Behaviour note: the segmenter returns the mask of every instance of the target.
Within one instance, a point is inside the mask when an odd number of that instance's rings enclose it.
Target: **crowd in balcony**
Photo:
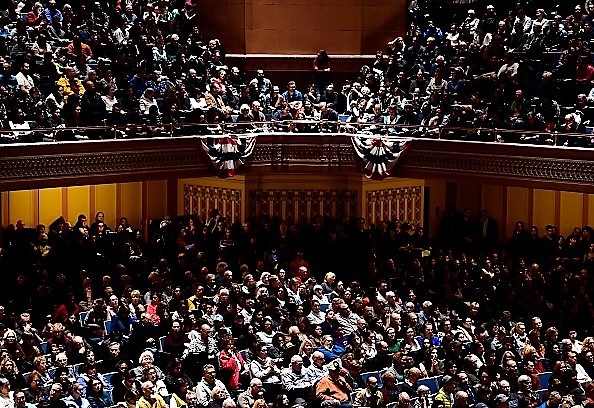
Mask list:
[[[29,228],[21,221],[3,231],[0,262],[3,278],[0,301],[0,401],[3,407],[103,408],[118,404],[130,408],[235,408],[365,407],[434,408],[568,408],[594,405],[594,307],[590,298],[593,288],[594,232],[590,226],[577,227],[565,239],[552,224],[542,232],[519,221],[506,243],[501,239],[497,221],[482,210],[476,217],[467,209],[447,217],[435,241],[428,239],[422,227],[395,220],[379,220],[369,227],[362,217],[347,221],[315,217],[308,223],[290,224],[265,216],[231,224],[215,209],[205,221],[192,216],[156,220],[143,230],[133,229],[124,216],[112,230],[101,211],[91,223],[82,213],[73,225],[61,216],[50,225]]]
[[[540,1],[412,1],[408,10],[409,24],[404,35],[395,38],[352,78],[343,83],[332,83],[332,57],[321,49],[313,61],[311,84],[290,82],[274,85],[262,70],[250,74],[226,65],[224,45],[216,38],[204,39],[197,24],[198,3],[193,1],[117,2],[113,4],[51,1],[41,2],[8,0],[0,18],[1,97],[0,120],[2,142],[24,142],[156,136],[222,132],[221,122],[275,121],[273,126],[236,125],[240,131],[270,130],[298,132],[336,131],[382,133],[409,136],[580,146],[591,146],[592,138],[567,136],[592,130],[593,74],[590,52],[593,33],[591,1],[581,4]],[[200,124],[192,129],[184,129],[183,122]],[[298,124],[295,120],[313,120],[319,124]],[[348,123],[342,126],[325,124],[339,121]],[[104,125],[110,130],[89,128]]]

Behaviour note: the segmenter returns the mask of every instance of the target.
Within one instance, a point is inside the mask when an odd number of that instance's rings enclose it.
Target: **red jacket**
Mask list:
[[[246,365],[240,353],[236,351],[231,352],[225,349],[220,351],[219,358],[219,365],[221,369],[226,371],[230,376],[229,384],[229,388],[233,389],[237,389],[239,384],[239,379],[242,368]]]

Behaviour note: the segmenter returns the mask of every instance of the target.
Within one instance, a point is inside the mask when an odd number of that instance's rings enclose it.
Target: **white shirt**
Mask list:
[[[17,84],[18,82],[19,87],[23,87],[25,88],[27,92],[33,87],[35,86],[34,82],[31,76],[30,75],[26,75],[21,72],[19,72],[16,76]]]

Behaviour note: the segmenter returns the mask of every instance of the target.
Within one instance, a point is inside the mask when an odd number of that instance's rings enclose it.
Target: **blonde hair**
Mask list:
[[[217,396],[219,392],[224,391],[224,389],[220,387],[216,386],[215,386],[211,392],[211,398],[213,399]]]
[[[263,399],[258,399],[254,401],[253,408],[258,408],[261,404],[265,404],[263,405],[266,406],[266,401]]]
[[[533,346],[529,344],[526,344],[522,351],[522,359],[524,359],[530,356],[530,354],[534,354],[534,356],[537,352],[536,348]]]

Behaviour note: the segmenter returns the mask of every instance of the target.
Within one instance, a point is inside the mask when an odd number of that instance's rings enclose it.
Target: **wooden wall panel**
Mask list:
[[[89,186],[66,187],[67,200],[68,204],[67,214],[63,214],[73,226],[76,222],[79,214],[85,214],[87,217],[89,225],[94,221],[95,214],[91,214]]]
[[[478,207],[480,203],[479,196],[479,186],[475,184],[469,183],[458,183],[457,193],[458,211],[466,207],[472,210],[473,218],[480,209],[476,207]]]
[[[503,191],[504,187],[495,185],[483,185],[481,189],[481,202],[480,209],[485,209],[490,216],[498,220],[502,220],[506,211],[503,201]]]
[[[558,227],[560,232],[564,237],[572,233],[573,228],[577,226],[581,227],[584,225],[582,217],[583,215],[583,193],[565,192],[561,192],[560,209],[560,221]]]
[[[262,221],[262,216],[267,215],[274,219],[283,220],[289,223],[311,222],[313,218],[318,216],[342,219],[348,219],[356,215],[357,199],[357,191],[339,190],[284,190],[250,190],[248,198],[249,204],[248,208],[249,214]]]
[[[528,216],[528,195],[528,188],[507,187],[507,219],[504,230],[502,232],[502,237],[507,237],[515,227],[515,223],[519,220],[527,220]]]
[[[148,202],[146,203],[147,213],[143,216],[148,219],[162,219],[166,213],[167,207],[166,208],[167,200],[167,188],[166,181],[162,180],[158,180],[156,181],[150,181],[146,184],[148,188],[147,195]]]
[[[314,54],[319,49],[325,49],[331,54],[358,54],[373,53],[377,49],[384,49],[386,42],[405,30],[406,0],[373,0],[369,1],[357,0],[224,0],[201,0],[200,4],[199,23],[202,31],[206,37],[216,37],[221,39],[227,51],[231,53],[266,54]]]
[[[49,189],[39,189],[39,222],[49,228],[49,225],[61,215],[62,215],[62,188],[53,188]]]
[[[133,227],[140,227],[143,218],[142,215],[142,206],[141,202],[142,196],[142,183],[139,182],[135,183],[125,183],[121,184],[121,214],[118,216],[126,216]]]
[[[555,221],[555,192],[550,190],[534,189],[532,207],[533,205],[533,220],[528,219],[524,220],[527,229],[532,225],[536,225],[539,229],[539,234],[544,233],[544,227],[548,224],[553,224]]]
[[[588,194],[588,196],[586,208],[586,215],[585,213],[586,219],[586,225],[593,225],[594,223],[594,194]]]
[[[393,40],[395,36],[405,31],[406,11],[405,2],[398,1],[394,2],[379,0],[372,0],[362,8],[362,25],[360,35],[361,39],[360,54],[374,54],[376,50],[385,50],[387,42]]]
[[[429,217],[428,223],[429,229],[429,236],[434,236],[438,233],[440,224],[443,216],[447,213],[448,209],[445,202],[446,192],[446,182],[443,180],[428,179],[430,180],[425,180],[425,186],[429,188],[429,209],[428,213]]]
[[[21,220],[25,223],[25,227],[35,227],[34,201],[37,200],[36,190],[25,190],[21,191],[8,192],[9,210],[9,223],[14,224],[19,220]]]
[[[94,202],[95,212],[103,212],[105,216],[104,220],[107,225],[114,230],[117,226],[119,219],[118,215],[116,212],[116,184],[109,184],[105,185],[99,185],[95,186],[95,204]],[[89,217],[94,217],[95,214],[90,214]],[[88,218],[91,220],[94,218]]]
[[[246,53],[246,38],[245,34],[246,30],[246,6],[247,0],[207,0],[205,1],[200,1],[198,15],[198,25],[202,34],[206,39],[215,38],[221,39],[226,51],[236,53]]]

